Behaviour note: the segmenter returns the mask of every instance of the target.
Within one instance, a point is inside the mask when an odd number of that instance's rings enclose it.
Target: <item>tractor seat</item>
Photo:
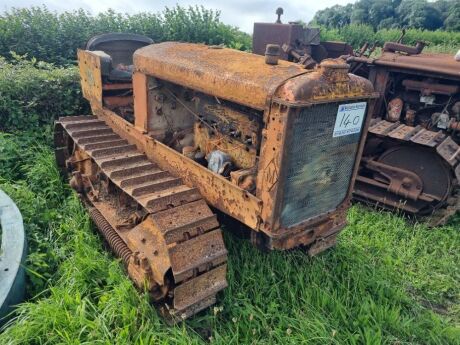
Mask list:
[[[86,49],[92,51],[101,57],[101,72],[104,79],[111,82],[128,82],[132,80],[133,64],[133,55],[136,50],[140,48],[153,43],[153,40],[145,36],[136,34],[126,33],[109,33],[96,36],[90,39],[86,45]]]

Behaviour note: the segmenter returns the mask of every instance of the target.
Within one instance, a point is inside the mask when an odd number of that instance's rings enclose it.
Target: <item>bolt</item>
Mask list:
[[[407,189],[411,187],[412,184],[410,179],[406,177],[404,178],[403,178],[402,182],[402,186]]]

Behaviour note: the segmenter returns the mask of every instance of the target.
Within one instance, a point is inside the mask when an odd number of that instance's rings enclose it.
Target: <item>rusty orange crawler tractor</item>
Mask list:
[[[218,222],[209,205],[238,220],[250,231],[252,243],[271,249],[288,249],[302,245],[313,255],[335,244],[337,234],[346,224],[345,218],[369,119],[366,115],[374,94],[370,82],[348,73],[348,66],[340,60],[325,60],[316,70],[308,70],[297,64],[271,58],[268,65],[264,57],[229,49],[202,45],[170,42],[153,44],[138,35],[110,34],[92,39],[86,49],[78,52],[83,94],[90,102],[94,116],[61,117],[56,123],[55,139],[57,160],[72,176],[70,183],[80,194],[94,221],[115,253],[123,259],[129,275],[138,287],[146,287],[164,315],[177,319],[186,318],[213,304],[217,293],[227,286],[226,269],[227,254]]]

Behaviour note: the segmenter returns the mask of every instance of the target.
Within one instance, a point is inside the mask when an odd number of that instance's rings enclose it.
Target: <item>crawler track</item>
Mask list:
[[[375,120],[370,127],[367,141],[367,145],[372,145],[369,150],[373,155],[366,155],[366,147],[361,164],[354,191],[354,198],[365,203],[374,204],[390,209],[400,209],[433,227],[445,224],[460,208],[459,182],[460,168],[460,147],[447,135],[440,131],[431,131],[419,126],[415,127],[383,120]],[[375,163],[383,163],[419,175],[421,184],[419,191],[413,189],[413,182],[411,193],[407,193],[407,189],[400,188],[404,181],[397,185],[391,186],[383,181]],[[381,147],[385,147],[383,154]],[[388,158],[392,154],[392,160]]]
[[[196,189],[186,186],[180,179],[161,169],[136,148],[118,135],[104,122],[93,116],[62,117],[56,122],[55,131],[56,157],[59,165],[72,175],[71,186],[79,192],[84,203],[89,209],[91,217],[115,254],[121,258],[127,268],[128,274],[139,288],[146,288],[164,316],[173,320],[184,319],[215,303],[217,293],[227,286],[226,275],[227,253],[217,219]]]

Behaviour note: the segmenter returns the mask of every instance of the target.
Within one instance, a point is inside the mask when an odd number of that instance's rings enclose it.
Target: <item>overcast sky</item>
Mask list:
[[[234,25],[251,34],[252,32],[253,23],[257,21],[264,22],[271,22],[276,20],[275,14],[276,8],[280,6],[284,8],[283,22],[298,20],[309,21],[317,10],[332,6],[336,4],[343,4],[354,2],[353,0],[316,0],[311,1],[305,0],[232,0],[226,1],[210,0],[206,1],[200,0],[188,0],[184,1],[170,0],[0,0],[0,10],[5,10],[14,7],[22,7],[45,4],[50,10],[62,11],[75,9],[80,7],[90,11],[93,14],[103,11],[109,8],[122,12],[135,13],[146,11],[151,11],[156,12],[160,11],[166,6],[173,7],[176,3],[185,6],[198,4],[210,9],[217,9],[221,11],[221,18],[224,23]]]

